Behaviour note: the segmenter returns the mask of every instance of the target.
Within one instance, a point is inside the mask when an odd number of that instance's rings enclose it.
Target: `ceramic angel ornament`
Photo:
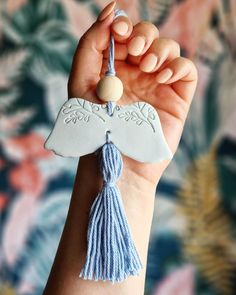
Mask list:
[[[103,103],[99,104],[88,101],[84,98],[71,98],[61,107],[54,127],[45,144],[46,148],[52,150],[57,154],[64,157],[78,157],[92,153],[99,152],[100,168],[103,179],[103,186],[91,207],[87,237],[87,254],[85,263],[80,274],[81,278],[92,280],[108,280],[114,282],[122,281],[130,275],[137,275],[142,267],[142,263],[136,250],[125,214],[119,190],[116,183],[122,171],[122,154],[141,162],[152,163],[172,158],[172,154],[165,139],[157,112],[151,105],[145,102],[137,102],[127,105],[121,106],[118,102],[123,92],[123,86],[121,80],[115,75],[114,62],[114,40],[111,35],[109,53],[108,70],[97,86],[97,95]],[[119,10],[115,12],[116,17],[124,13]]]

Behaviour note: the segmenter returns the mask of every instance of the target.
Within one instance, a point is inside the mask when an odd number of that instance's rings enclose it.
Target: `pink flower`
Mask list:
[[[27,160],[25,160],[19,165],[11,170],[9,176],[10,182],[12,186],[13,187],[17,190],[19,190],[22,194],[37,197],[43,192],[45,186],[45,182],[42,176],[40,171],[35,163]]]
[[[39,203],[37,199],[26,196],[21,195],[16,199],[11,207],[9,217],[3,230],[3,238],[2,249],[4,258],[8,265],[13,266],[22,250],[25,245],[26,239],[32,225],[32,222],[36,214],[36,212]]]
[[[3,144],[6,152],[11,158],[19,161],[21,160],[30,159],[47,158],[53,155],[52,154],[52,153],[44,148],[44,143],[45,139],[41,136],[35,133],[29,133],[30,134],[15,137],[8,139],[7,138]]]
[[[26,4],[27,0],[8,0],[6,3],[6,7],[8,12],[10,13],[14,13],[15,11],[20,9],[21,7],[22,6]]]
[[[194,271],[193,266],[189,265],[180,268],[172,272],[160,283],[158,285],[153,294],[154,295],[194,295]]]
[[[0,193],[0,210],[1,210],[6,206],[8,198],[6,194],[1,192]]]
[[[187,0],[175,5],[172,11],[162,27],[160,29],[161,35],[175,40],[181,44],[181,45],[187,52],[190,57],[194,56],[195,53],[198,48],[199,43],[203,37],[204,33],[208,30],[212,14],[219,0],[207,0],[203,1],[195,0]]]
[[[2,169],[5,165],[6,164],[4,160],[0,158],[0,169]]]
[[[73,34],[78,38],[80,38],[84,32],[88,29],[95,20],[91,11],[87,5],[84,5],[75,1],[71,0],[62,0],[62,4],[63,4],[65,8],[65,13],[66,11],[70,24],[70,29]]]
[[[20,294],[27,294],[34,293],[35,291],[35,290],[34,286],[27,282],[23,282],[25,281],[21,282],[18,288],[19,295]]]

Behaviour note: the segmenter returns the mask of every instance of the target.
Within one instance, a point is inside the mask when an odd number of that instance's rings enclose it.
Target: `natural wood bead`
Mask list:
[[[111,101],[118,101],[121,97],[123,93],[123,85],[121,81],[118,77],[114,76],[105,76],[98,82],[96,90],[97,95],[101,100],[106,102]]]

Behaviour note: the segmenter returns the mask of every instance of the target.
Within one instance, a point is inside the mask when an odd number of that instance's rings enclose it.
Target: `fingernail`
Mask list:
[[[168,81],[171,77],[173,75],[173,71],[170,69],[165,69],[159,73],[156,78],[157,82],[160,83],[164,83]]]
[[[143,51],[145,44],[145,38],[141,36],[138,36],[134,37],[134,38],[130,40],[128,47],[128,53],[134,56],[138,56]]]
[[[103,21],[106,17],[110,15],[110,14],[113,10],[116,4],[116,1],[113,1],[107,5],[100,13],[98,17],[99,22],[100,21]]]
[[[119,21],[115,22],[112,26],[113,30],[118,34],[122,36],[124,36],[128,31],[128,24],[126,22],[122,21]]]
[[[149,53],[149,54],[145,56],[145,59],[144,57],[140,64],[140,69],[145,72],[151,72],[155,67],[157,63],[158,58],[157,57],[155,54],[151,53]]]

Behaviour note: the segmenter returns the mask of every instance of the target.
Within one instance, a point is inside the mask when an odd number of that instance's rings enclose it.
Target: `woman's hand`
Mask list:
[[[100,103],[96,95],[96,85],[107,69],[108,48],[110,39],[110,31],[113,35],[115,40],[115,66],[118,77],[122,80],[124,87],[124,93],[122,99],[117,103],[122,104],[131,103],[137,101],[145,101],[153,105],[158,112],[166,139],[173,153],[176,151],[193,95],[196,87],[197,79],[197,71],[193,63],[188,59],[180,56],[180,45],[173,40],[160,37],[156,26],[148,22],[143,22],[133,25],[131,21],[128,17],[120,16],[113,21],[114,17],[114,10],[115,2],[112,2],[103,9],[96,21],[81,38],[75,54],[68,86],[69,97],[79,97]],[[167,161],[156,164],[142,164],[124,156],[124,163],[126,168],[142,177],[155,186],[158,180],[168,163]]]
[[[153,105],[158,112],[166,139],[172,151],[176,150],[197,82],[197,70],[190,60],[180,57],[180,47],[175,41],[158,37],[158,30],[153,24],[146,22],[141,22],[133,26],[131,20],[126,17],[118,17],[113,23],[115,2],[112,2],[102,11],[98,19],[82,37],[75,54],[68,86],[69,97],[80,97],[95,102],[99,102],[96,96],[96,85],[106,70],[110,32],[112,30],[116,43],[115,50],[115,64],[117,75],[122,80],[124,87],[124,94],[119,103],[125,104],[137,101],[145,101]],[[144,267],[138,276],[131,276],[121,283],[113,285],[109,282],[96,282],[79,279],[79,274],[84,263],[87,250],[87,243],[86,238],[90,208],[98,192],[101,188],[101,178],[99,174],[97,156],[93,154],[82,157],[80,160],[68,215],[57,253],[45,290],[43,295],[75,295],[79,294],[88,295],[143,295],[145,278],[147,252],[154,205],[156,185],[168,162],[153,164],[144,164],[123,156],[124,164],[123,172],[118,184],[122,197],[126,214],[134,241]]]

